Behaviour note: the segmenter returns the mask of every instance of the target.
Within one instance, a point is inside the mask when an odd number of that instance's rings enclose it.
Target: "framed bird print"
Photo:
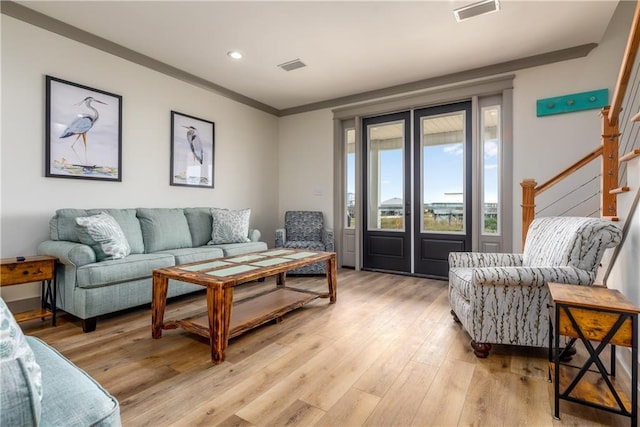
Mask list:
[[[45,148],[45,176],[52,177],[115,181],[122,181],[122,96],[46,75]]]
[[[171,111],[171,152],[170,175],[170,185],[210,188],[214,188],[214,122],[209,121],[173,111]]]

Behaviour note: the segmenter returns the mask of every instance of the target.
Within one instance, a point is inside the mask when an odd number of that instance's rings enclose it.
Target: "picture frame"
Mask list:
[[[122,182],[122,96],[47,75],[46,79],[45,144],[45,176],[49,177],[113,181]]]
[[[175,111],[171,111],[171,150],[170,173],[170,185],[180,186],[210,188],[214,188],[215,126],[214,122],[192,116]]]

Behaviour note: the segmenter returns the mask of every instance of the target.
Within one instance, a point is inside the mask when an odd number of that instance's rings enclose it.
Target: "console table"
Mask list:
[[[550,311],[549,357],[550,364],[549,377],[553,375],[554,391],[554,418],[559,419],[559,399],[575,402],[630,417],[632,427],[637,425],[637,401],[638,317],[639,309],[618,291],[600,286],[583,286],[553,283],[549,283],[549,289],[551,302]],[[616,346],[630,347],[632,351],[631,397],[615,382],[616,366]],[[565,349],[571,348],[577,340],[581,341],[589,354],[582,366],[573,366],[568,362],[562,363]],[[610,367],[609,372],[600,357],[606,346],[610,346]],[[560,347],[560,335],[570,337],[569,343],[563,348]]]
[[[10,286],[40,281],[41,283],[41,308],[20,313],[16,313],[15,318],[17,322],[22,322],[32,320],[39,318],[43,319],[51,317],[53,326],[56,326],[56,291],[55,270],[57,258],[49,256],[29,256],[25,257],[2,258],[0,266],[0,286]]]

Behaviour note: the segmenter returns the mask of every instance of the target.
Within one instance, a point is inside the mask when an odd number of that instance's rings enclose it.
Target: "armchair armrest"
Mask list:
[[[331,252],[335,251],[334,233],[333,229],[326,228],[322,228],[322,242],[324,243],[325,247],[325,251]]]
[[[450,268],[459,267],[474,267],[478,268],[487,267],[517,267],[522,266],[523,255],[519,253],[488,253],[466,252],[451,252],[449,255],[449,264]]]
[[[48,240],[38,244],[37,253],[40,255],[46,255],[58,258],[59,262],[63,264],[72,265],[77,267],[96,262],[96,258],[95,253],[90,246],[79,243],[64,241],[58,241]]]
[[[477,285],[522,286],[544,287],[549,282],[567,283],[581,285],[592,285],[596,277],[593,273],[573,267],[565,266],[560,267],[493,267],[477,268],[473,270],[473,283]]]
[[[282,229],[276,229],[275,232],[275,247],[284,247],[284,244],[286,240],[286,232],[284,228],[280,228]]]

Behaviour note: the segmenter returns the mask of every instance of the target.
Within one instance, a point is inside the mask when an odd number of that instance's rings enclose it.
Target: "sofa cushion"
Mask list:
[[[77,286],[81,288],[91,288],[120,283],[138,279],[151,277],[153,269],[168,267],[175,265],[174,257],[170,254],[133,254],[125,258],[114,260],[107,260],[79,267],[76,274],[77,280]]]
[[[87,211],[83,209],[69,209],[58,209],[55,216],[50,219],[50,232],[52,240],[62,240],[80,243],[77,233],[76,222],[76,218],[89,215]]]
[[[43,392],[41,426],[121,426],[119,402],[101,387],[97,382],[54,349],[35,337],[27,337],[28,342],[34,353],[37,361],[42,368],[42,376]]]
[[[150,253],[170,249],[175,249],[192,247],[191,236],[186,218],[182,209],[178,208],[173,209],[169,208],[137,208],[137,216],[140,221],[146,253]]]
[[[175,259],[175,264],[177,265],[223,257],[224,254],[221,248],[210,246],[202,246],[204,247],[192,248],[186,248],[169,250],[157,252],[157,254],[171,254]]]
[[[207,207],[196,207],[194,208],[185,208],[183,209],[189,228],[192,240],[193,247],[198,247],[206,245],[211,240],[212,230],[212,220],[211,209]]]
[[[28,424],[36,424],[41,412],[42,384],[41,368],[38,363],[33,352],[21,330],[3,299],[0,297],[0,370],[2,374],[2,389],[0,393],[0,400],[2,411],[1,425],[20,425],[29,420]]]
[[[253,242],[241,243],[237,243],[221,244],[213,246],[213,247],[221,249],[224,253],[225,257],[243,254],[251,252],[263,251],[268,249],[267,244],[264,242],[251,241]]]
[[[212,222],[212,231],[210,244],[215,245],[219,244],[249,242],[248,236],[251,210],[249,209],[235,210],[211,208]]]
[[[86,211],[88,215],[94,215],[101,212],[105,212],[113,217],[120,226],[131,248],[131,253],[136,254],[144,253],[144,244],[140,222],[136,215],[136,209],[90,209]]]
[[[121,228],[112,216],[104,212],[95,215],[75,218],[78,226],[78,236],[81,242],[92,247],[96,255],[97,262],[107,259],[117,259],[126,257],[131,253],[131,249],[127,240]]]

